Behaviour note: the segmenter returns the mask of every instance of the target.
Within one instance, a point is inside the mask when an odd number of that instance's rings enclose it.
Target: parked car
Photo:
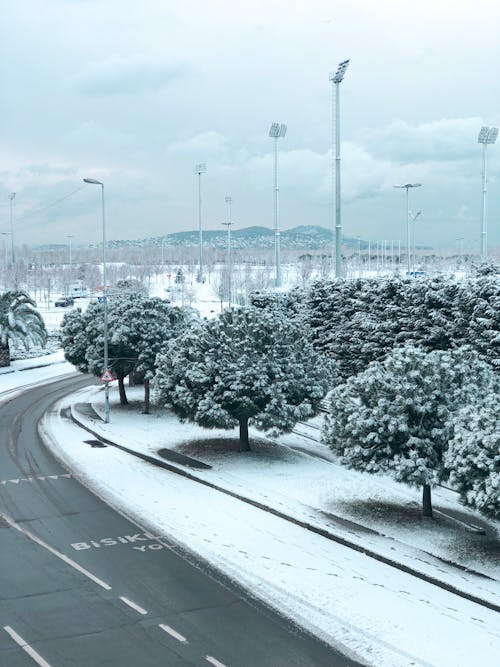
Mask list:
[[[71,297],[59,297],[55,302],[55,306],[58,307],[66,307],[74,305],[74,299]]]

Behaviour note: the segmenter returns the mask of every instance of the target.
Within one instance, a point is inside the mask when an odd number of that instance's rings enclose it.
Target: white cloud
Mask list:
[[[111,95],[122,94],[129,95],[156,91],[187,73],[187,67],[176,64],[166,63],[143,56],[131,56],[126,58],[116,55],[103,60],[86,64],[81,71],[76,74],[72,82],[76,88],[87,94],[96,95]]]

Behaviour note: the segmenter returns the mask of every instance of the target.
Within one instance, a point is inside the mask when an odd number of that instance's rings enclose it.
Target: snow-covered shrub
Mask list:
[[[455,424],[455,432],[445,456],[445,465],[451,470],[450,481],[460,493],[464,503],[489,516],[500,518],[500,408],[499,393],[489,395],[477,405],[466,407],[458,414]]]
[[[155,386],[160,402],[169,404],[182,419],[188,419],[208,428],[233,428],[239,424],[242,449],[249,449],[248,422],[260,429],[277,433],[290,431],[298,421],[314,416],[319,410],[320,401],[331,387],[334,379],[334,364],[313,349],[312,345],[305,340],[302,329],[277,312],[253,308],[227,309],[216,319],[198,322],[179,337],[169,343],[166,353],[158,355]]]
[[[493,391],[495,380],[491,367],[481,360],[476,353],[464,348],[454,351],[439,351],[427,352],[411,344],[392,351],[383,362],[372,362],[365,371],[351,378],[332,392],[330,412],[325,421],[323,439],[348,467],[371,473],[391,472],[397,481],[424,487],[424,515],[432,516],[430,487],[446,478],[447,473],[443,459],[454,431],[454,418],[459,408],[475,401],[476,394]]]

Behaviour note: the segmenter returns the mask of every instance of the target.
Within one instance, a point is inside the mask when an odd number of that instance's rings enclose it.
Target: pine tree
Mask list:
[[[302,330],[277,312],[249,308],[226,310],[216,319],[197,323],[169,345],[166,353],[158,356],[155,385],[161,402],[169,404],[181,419],[187,419],[207,428],[233,428],[239,424],[241,450],[249,450],[248,427],[249,423],[262,430],[277,433],[290,431],[297,422],[317,414],[321,400],[330,388],[334,378],[334,365],[319,354],[304,339]]]
[[[477,392],[491,391],[495,380],[491,368],[473,352],[465,348],[454,351],[435,351],[427,353],[411,344],[392,351],[383,362],[372,362],[365,371],[353,377],[332,392],[330,413],[325,420],[323,439],[348,467],[372,473],[391,472],[396,480],[412,485],[423,486],[423,516],[432,516],[431,487],[446,478],[447,472],[444,462],[444,455],[453,436],[453,423],[455,415],[462,406],[473,401]]]
[[[484,400],[461,410],[456,421],[454,434],[445,457],[445,464],[451,470],[450,481],[459,492],[464,503],[493,518],[500,518],[500,407],[498,386],[497,391],[486,396]]]

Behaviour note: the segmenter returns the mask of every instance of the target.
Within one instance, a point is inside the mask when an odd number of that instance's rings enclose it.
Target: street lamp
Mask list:
[[[279,205],[278,198],[279,194],[278,179],[278,139],[286,136],[287,126],[273,121],[269,131],[269,135],[274,141],[274,217],[275,239],[275,287],[281,287],[282,282],[281,277],[280,246],[279,209]]]
[[[228,209],[228,218],[226,222],[220,223],[227,227],[227,262],[228,270],[227,268],[228,276],[228,307],[231,307],[232,286],[231,273],[232,275],[231,256],[231,226],[233,223],[231,220],[231,216],[232,198],[226,195],[225,199]]]
[[[106,254],[106,241],[105,210],[104,184],[96,179],[84,178],[83,182],[101,186],[102,210],[102,250],[103,272],[103,293],[104,315],[104,362],[103,373],[106,377],[105,382],[105,423],[109,423],[110,406],[109,401],[109,382],[108,378],[110,373],[108,367],[109,363],[108,354],[108,306]]]
[[[348,59],[339,64],[336,72],[330,72],[329,79],[332,83],[332,107],[331,111],[332,115],[331,131],[332,137],[331,153],[332,157],[332,219],[333,217],[333,207],[334,197],[333,193],[335,192],[335,275],[338,279],[342,275],[341,254],[342,235],[341,216],[341,193],[340,152],[340,84],[343,79],[350,60]],[[335,159],[333,158],[334,152],[334,143],[335,145]]]
[[[410,262],[411,256],[410,233],[410,221],[409,198],[409,189],[412,188],[420,187],[423,185],[420,183],[409,183],[402,185],[398,185],[392,186],[399,189],[406,189],[406,209],[407,231],[407,267],[408,275],[411,275],[411,266]]]
[[[413,271],[415,275],[416,267],[416,220],[422,215],[422,211],[418,211],[416,214],[412,214],[410,210],[410,214],[413,224]]]
[[[199,267],[197,279],[199,283],[203,282],[203,245],[202,222],[202,209],[201,186],[201,175],[206,172],[206,163],[200,163],[195,165],[194,173],[198,175],[198,211],[199,233]]]
[[[15,264],[15,249],[14,238],[13,215],[13,201],[17,193],[13,192],[9,194],[10,210],[10,219],[11,251],[11,262],[13,267]]]
[[[488,144],[494,144],[498,135],[498,128],[483,126],[479,132],[478,143],[483,144],[482,167],[482,192],[481,215],[481,238],[480,236],[481,257],[482,261],[486,261],[487,257],[487,227],[486,204],[486,197],[487,189],[486,185],[487,181],[486,168],[486,152]]]

